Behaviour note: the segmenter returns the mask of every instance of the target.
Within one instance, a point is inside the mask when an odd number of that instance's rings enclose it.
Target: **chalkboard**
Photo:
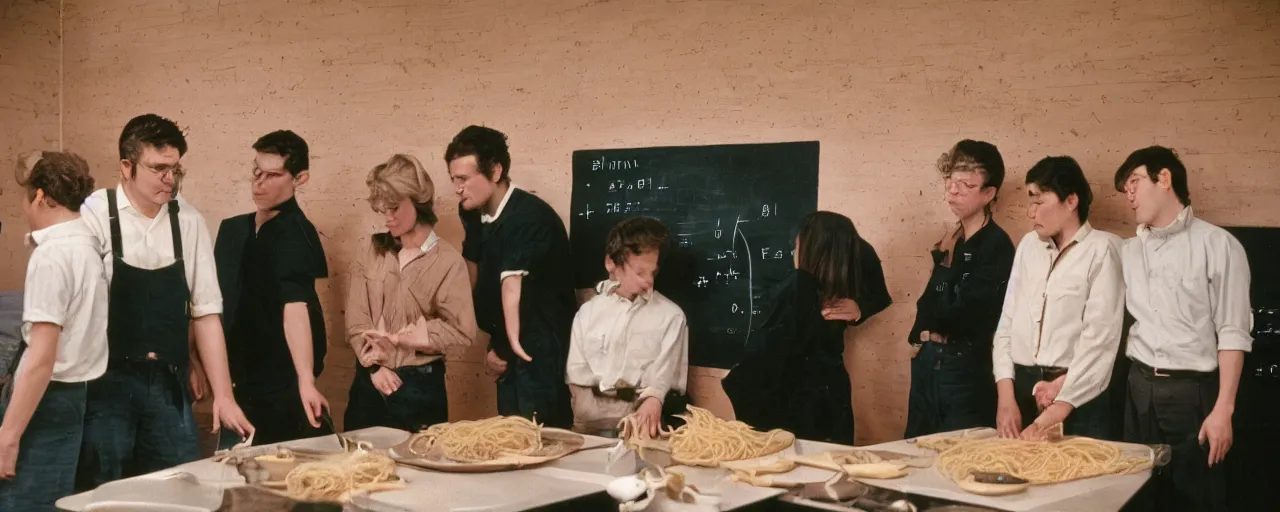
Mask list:
[[[651,216],[667,224],[673,239],[661,262],[655,288],[681,306],[690,324],[690,365],[728,368],[739,362],[750,336],[756,334],[769,304],[763,303],[769,290],[792,271],[795,230],[803,216],[817,209],[819,145],[817,141],[764,144],[583,150],[574,151],[570,230],[576,288],[591,288],[608,276],[604,266],[604,243],[609,230],[620,220],[639,215]]]

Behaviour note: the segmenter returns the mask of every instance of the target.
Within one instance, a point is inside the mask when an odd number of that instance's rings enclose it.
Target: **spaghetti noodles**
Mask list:
[[[541,426],[523,417],[509,416],[473,421],[463,421],[433,425],[423,432],[415,434],[410,443],[410,451],[421,455],[438,446],[446,458],[458,462],[484,462],[496,460],[504,456],[533,454],[542,448]]]
[[[400,488],[404,484],[395,473],[395,462],[384,454],[370,452],[356,452],[336,456],[323,461],[303,463],[291,470],[285,478],[286,491],[292,497],[306,501],[340,502],[345,501],[354,493]]]
[[[673,430],[663,432],[669,439],[672,459],[683,464],[716,467],[722,462],[755,458],[770,455],[791,446],[795,439],[794,435],[779,428],[767,432],[759,432],[743,422],[722,420],[707,410],[690,405],[688,414],[678,416],[685,420],[685,424]]]
[[[1059,441],[1024,441],[1012,439],[984,438],[969,438],[954,436],[941,436],[921,439],[917,443],[920,447],[940,452],[937,461],[937,469],[956,483],[967,479],[975,472],[1005,473],[1025,480],[1036,485],[1059,483],[1105,475],[1134,473],[1151,467],[1150,458],[1127,456],[1116,446],[1093,439],[1076,437]]]

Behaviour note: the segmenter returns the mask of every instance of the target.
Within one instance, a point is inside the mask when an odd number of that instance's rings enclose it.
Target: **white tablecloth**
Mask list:
[[[432,510],[455,510],[516,511],[562,502],[601,491],[613,479],[638,472],[645,464],[632,454],[625,454],[609,466],[610,449],[617,441],[588,435],[584,450],[535,468],[508,472],[469,474],[426,471],[401,466],[398,473],[409,484],[406,489],[372,494],[373,501],[415,510],[430,502]],[[907,477],[891,480],[863,480],[870,485],[1005,510],[1026,511],[1070,510],[1117,510],[1149,479],[1150,471],[1131,475],[1103,477],[1049,486],[1036,486],[1018,496],[986,497],[965,493],[933,468],[911,469]],[[721,496],[723,510],[731,510],[777,497],[785,493],[782,489],[756,487],[730,482],[726,470],[676,466],[687,477],[686,481],[705,493]],[[221,499],[221,489],[245,483],[232,467],[206,459],[125,481],[156,485],[156,481],[180,471],[196,475],[216,508]],[[390,447],[406,439],[409,432],[379,427],[345,433],[352,438],[368,441],[378,448]],[[801,467],[775,479],[794,482],[822,482],[834,474],[828,470]],[[844,446],[801,440],[787,451],[802,455],[850,449]],[[293,447],[338,451],[338,445],[333,435],[287,443]],[[60,508],[79,512],[95,500],[93,491],[67,497],[57,503]],[[930,453],[902,440],[863,448],[914,454]],[[822,505],[805,503],[820,509]]]

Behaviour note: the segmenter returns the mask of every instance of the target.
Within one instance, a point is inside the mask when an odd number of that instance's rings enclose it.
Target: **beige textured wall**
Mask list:
[[[21,207],[22,192],[13,177],[14,164],[19,154],[31,150],[57,150],[59,141],[58,102],[60,45],[59,34],[59,6],[56,0],[16,0],[0,2],[0,223],[4,224],[0,232],[0,290],[22,288],[28,251],[21,242],[28,229]]]
[[[216,226],[219,219],[252,208],[247,193],[249,144],[264,131],[290,127],[313,145],[313,178],[300,199],[323,235],[335,275],[321,289],[332,332],[341,333],[346,264],[359,241],[379,225],[362,201],[362,174],[393,151],[410,151],[431,164],[432,177],[444,183],[443,146],[456,131],[470,122],[493,125],[511,135],[514,180],[545,198],[568,218],[570,153],[578,148],[822,140],[820,207],[848,214],[883,256],[895,306],[848,336],[860,444],[898,438],[904,424],[909,373],[904,338],[929,266],[925,251],[949,222],[932,166],[938,154],[962,137],[986,138],[1001,146],[1011,171],[997,217],[1016,238],[1027,230],[1021,177],[1037,158],[1066,153],[1082,161],[1100,198],[1094,224],[1129,235],[1133,228],[1121,197],[1110,189],[1110,174],[1130,150],[1157,142],[1179,148],[1192,170],[1192,198],[1202,215],[1223,224],[1280,224],[1280,143],[1280,4],[1258,0],[1147,2],[1134,0],[958,1],[497,1],[144,1],[68,2],[66,16],[66,144],[89,158],[102,179],[112,178],[115,136],[129,116],[158,112],[189,127],[191,173],[185,193]],[[455,419],[493,413],[493,389],[481,373],[478,350],[450,366],[451,406]],[[334,403],[344,402],[353,358],[335,335],[322,387]],[[730,415],[714,371],[698,371],[693,385],[697,401]],[[450,191],[440,188],[441,235],[456,245],[461,237]],[[48,79],[23,79],[34,95]],[[48,131],[29,136],[36,143],[48,141]],[[11,264],[3,282],[16,280]]]

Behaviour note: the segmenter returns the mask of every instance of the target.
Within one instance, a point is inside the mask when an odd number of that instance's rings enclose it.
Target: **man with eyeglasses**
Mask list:
[[[326,399],[316,388],[315,382],[321,372],[326,351],[324,318],[315,288],[315,280],[328,277],[327,263],[318,233],[297,202],[295,191],[309,181],[309,148],[304,139],[292,131],[282,130],[264,135],[253,144],[252,195],[257,211],[225,219],[220,226],[214,250],[220,288],[225,294],[225,312],[222,318],[228,342],[228,353],[236,397],[257,429],[254,444],[265,444],[330,434]],[[226,449],[240,440],[224,435],[219,446]]]
[[[1134,151],[1115,172],[1115,188],[1124,193],[1138,222],[1137,236],[1126,241],[1121,253],[1128,311],[1135,321],[1130,330],[1126,352],[1132,363],[1128,377],[1124,440],[1140,444],[1167,443],[1173,447],[1170,464],[1156,470],[1151,483],[1153,503],[1139,503],[1157,510],[1225,510],[1228,504],[1222,461],[1232,447],[1232,419],[1245,353],[1251,350],[1252,311],[1250,305],[1250,268],[1244,248],[1229,232],[1197,217],[1191,207],[1185,166],[1171,149],[1155,146]]]
[[[172,120],[148,113],[128,121],[118,141],[121,180],[117,187],[95,191],[81,206],[81,216],[99,240],[109,286],[108,338],[109,362],[105,374],[89,384],[85,412],[84,438],[76,488],[84,491],[121,478],[153,472],[200,458],[197,428],[192,409],[193,394],[189,382],[204,381],[190,363],[197,352],[213,389],[213,429],[228,428],[247,436],[254,430],[233,396],[220,317],[223,307],[215,270],[210,236],[203,216],[176,193],[184,172],[179,164],[188,147],[184,135]],[[194,346],[188,331],[194,327]]]

